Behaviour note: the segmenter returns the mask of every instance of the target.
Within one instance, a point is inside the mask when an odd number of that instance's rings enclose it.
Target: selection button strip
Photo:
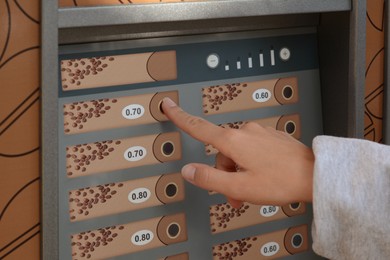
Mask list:
[[[181,148],[181,139],[179,131],[154,135],[143,136],[125,139],[100,141],[91,143],[66,147],[66,170],[68,178],[72,178],[99,173],[112,171],[172,161],[180,160],[182,155]]]
[[[174,173],[129,181],[100,185],[93,187],[88,187],[70,191],[69,194],[69,207],[70,221],[72,222],[90,219],[102,216],[106,216],[139,209],[172,203],[184,200],[185,191],[183,178],[180,173]]]

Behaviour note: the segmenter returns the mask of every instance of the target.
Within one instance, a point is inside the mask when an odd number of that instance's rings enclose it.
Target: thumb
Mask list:
[[[184,179],[193,184],[201,188],[208,190],[214,191],[228,196],[232,195],[235,197],[232,193],[237,190],[235,186],[239,184],[233,180],[236,179],[237,175],[235,172],[226,172],[215,168],[208,165],[202,164],[190,163],[192,164],[185,165],[182,169],[182,175]]]

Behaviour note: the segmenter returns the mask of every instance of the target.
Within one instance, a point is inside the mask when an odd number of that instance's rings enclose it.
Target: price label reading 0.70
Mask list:
[[[132,104],[123,108],[122,112],[122,116],[127,119],[129,119],[131,120],[139,118],[143,116],[145,112],[145,110],[143,106],[138,104]]]
[[[134,162],[137,161],[142,160],[147,154],[147,152],[145,148],[141,146],[133,146],[126,150],[124,154],[124,158],[128,161]]]
[[[154,236],[153,232],[149,230],[140,230],[132,235],[131,240],[132,243],[137,246],[141,246],[145,245],[149,243],[153,240]]]
[[[133,190],[128,194],[128,199],[131,203],[138,204],[145,202],[151,197],[151,192],[149,189],[145,188],[137,188]]]

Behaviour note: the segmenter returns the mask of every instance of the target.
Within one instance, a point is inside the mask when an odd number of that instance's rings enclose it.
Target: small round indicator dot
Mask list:
[[[168,184],[165,189],[165,192],[166,196],[170,197],[174,197],[177,193],[177,186],[175,184],[171,183],[172,184]]]
[[[162,151],[165,156],[170,156],[172,155],[174,151],[174,147],[173,143],[169,142],[165,142],[162,146]]]
[[[214,69],[218,67],[220,60],[218,55],[216,54],[212,54],[208,55],[208,56],[206,60],[207,66],[212,69]]]
[[[303,241],[303,238],[301,234],[294,234],[291,241],[294,248],[298,248],[302,245]]]
[[[285,128],[286,133],[291,134],[293,134],[294,133],[296,129],[295,127],[295,123],[290,121],[286,123]]]
[[[177,237],[180,231],[180,228],[178,224],[174,223],[170,225],[167,230],[168,235],[170,238],[174,238]]]
[[[293,95],[293,88],[292,90],[291,86],[288,85],[284,87],[283,90],[283,97],[286,99],[291,99],[291,98]]]
[[[291,205],[290,203],[290,207],[292,210],[296,210],[300,207],[300,203],[292,203]]]

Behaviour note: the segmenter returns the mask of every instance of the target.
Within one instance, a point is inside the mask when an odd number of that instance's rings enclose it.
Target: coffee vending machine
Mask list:
[[[239,209],[232,208],[221,194],[200,189],[182,180],[180,170],[188,162],[200,162],[213,165],[217,150],[210,145],[199,142],[186,135],[167,120],[160,107],[163,97],[170,97],[191,114],[202,117],[222,127],[239,129],[247,122],[253,122],[285,132],[309,146],[316,135],[324,134],[362,137],[363,114],[359,102],[363,94],[364,73],[364,27],[365,12],[360,6],[363,1],[277,0],[165,1],[170,3],[137,3],[122,5],[122,1],[64,1],[42,2],[42,66],[43,70],[42,115],[42,209],[43,259],[89,259],[206,260],[229,259],[245,260],[260,259],[322,259],[311,250],[312,209],[310,204],[298,202],[282,206],[245,204]]]

